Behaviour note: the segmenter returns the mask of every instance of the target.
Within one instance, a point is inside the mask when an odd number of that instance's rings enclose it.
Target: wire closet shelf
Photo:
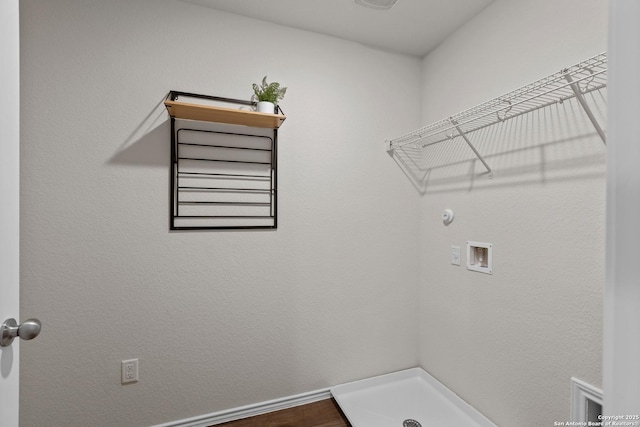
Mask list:
[[[450,117],[413,131],[394,139],[386,141],[387,151],[391,153],[395,150],[410,145],[415,148],[423,148],[460,137],[466,142],[486,168],[491,178],[492,174],[491,169],[474,146],[468,136],[475,132],[488,127],[557,103],[562,103],[575,97],[595,128],[602,141],[606,144],[606,135],[585,100],[584,95],[605,88],[607,80],[607,57],[605,52],[539,80]]]

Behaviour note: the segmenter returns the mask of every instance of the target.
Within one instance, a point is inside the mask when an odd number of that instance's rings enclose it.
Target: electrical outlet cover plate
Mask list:
[[[461,256],[461,251],[459,246],[451,246],[451,264],[454,265],[460,266],[461,264],[461,259],[460,254]]]
[[[492,274],[492,243],[484,243],[471,241],[467,241],[467,269],[488,274]]]
[[[121,363],[121,384],[133,383],[138,381],[138,359],[131,359],[129,360],[123,360]]]

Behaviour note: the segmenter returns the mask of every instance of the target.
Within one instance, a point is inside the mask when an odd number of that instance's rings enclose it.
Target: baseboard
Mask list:
[[[271,412],[290,408],[327,399],[331,397],[330,388],[314,391],[277,399],[212,413],[186,419],[153,426],[154,427],[206,427],[223,423],[242,419]]]

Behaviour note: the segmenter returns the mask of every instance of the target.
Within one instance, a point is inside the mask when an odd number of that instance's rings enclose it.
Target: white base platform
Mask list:
[[[404,420],[415,420],[423,427],[497,427],[493,423],[430,375],[420,368],[410,369],[337,386],[329,389],[353,427],[403,427]],[[415,426],[410,422],[408,426]]]

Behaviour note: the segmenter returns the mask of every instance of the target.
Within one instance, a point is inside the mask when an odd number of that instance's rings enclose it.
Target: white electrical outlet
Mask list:
[[[451,264],[461,266],[460,251],[461,250],[459,246],[451,246]]]
[[[121,383],[125,384],[139,381],[138,380],[138,359],[132,359],[128,360],[123,360],[121,363]]]

